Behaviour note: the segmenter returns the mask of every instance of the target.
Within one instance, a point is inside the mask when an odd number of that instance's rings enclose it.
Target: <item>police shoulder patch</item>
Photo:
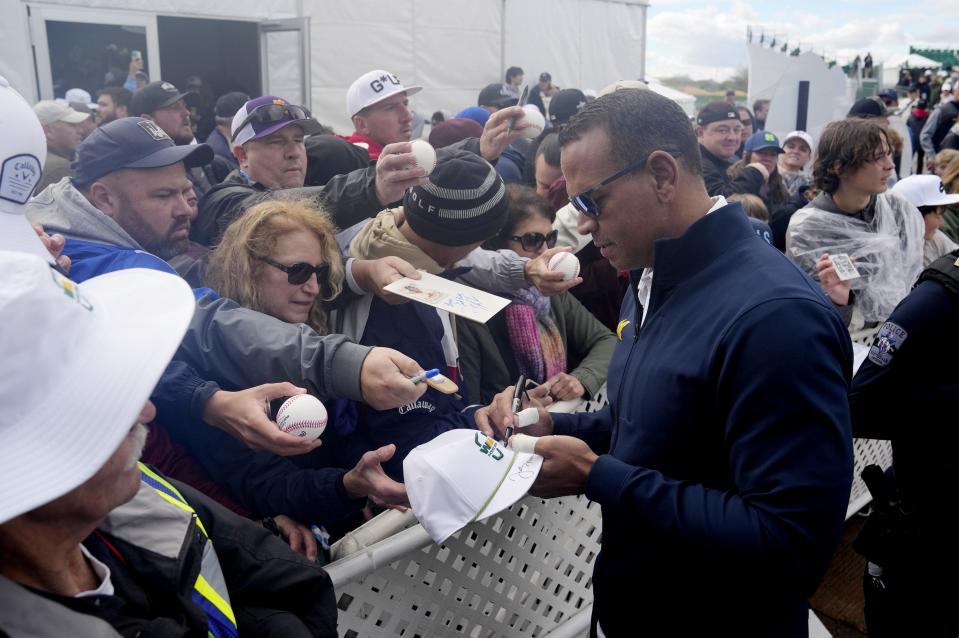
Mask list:
[[[887,321],[882,326],[877,334],[868,354],[868,359],[878,366],[887,366],[892,360],[893,356],[902,346],[908,335],[907,331],[897,324],[892,322]]]

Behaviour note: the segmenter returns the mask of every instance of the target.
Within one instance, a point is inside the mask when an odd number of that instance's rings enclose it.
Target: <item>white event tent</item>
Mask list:
[[[185,85],[187,76],[199,75],[215,94],[235,89],[262,94],[276,94],[310,106],[317,118],[341,132],[351,128],[345,109],[345,93],[352,80],[370,69],[383,68],[397,75],[406,85],[421,84],[426,89],[412,99],[413,108],[426,117],[434,110],[456,111],[474,103],[482,85],[502,81],[506,66],[523,66],[527,83],[534,84],[542,71],[551,72],[554,83],[562,87],[601,87],[616,80],[644,77],[647,0],[270,0],[2,0],[6,12],[0,27],[0,73],[30,100],[62,96],[66,89],[78,86],[92,93],[112,78],[125,77],[132,51],[141,51],[148,77]]]

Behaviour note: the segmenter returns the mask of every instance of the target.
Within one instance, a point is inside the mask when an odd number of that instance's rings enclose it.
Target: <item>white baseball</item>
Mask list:
[[[522,129],[522,132],[525,137],[531,139],[538,137],[542,132],[545,126],[545,119],[543,115],[535,105],[528,104],[523,107],[524,115],[521,121],[525,122],[530,125],[526,128]]]
[[[327,425],[328,417],[326,408],[315,396],[308,394],[291,396],[280,407],[276,416],[276,421],[281,431],[303,438],[316,439],[321,436]]]
[[[427,174],[430,174],[435,166],[437,158],[435,149],[426,141],[421,139],[416,139],[411,142],[411,151],[415,156],[417,165],[421,166],[425,170]]]
[[[548,265],[549,270],[554,271],[558,271],[563,273],[563,281],[567,281],[577,276],[580,271],[580,263],[578,259],[574,254],[566,252],[561,252],[556,254],[549,260]]]

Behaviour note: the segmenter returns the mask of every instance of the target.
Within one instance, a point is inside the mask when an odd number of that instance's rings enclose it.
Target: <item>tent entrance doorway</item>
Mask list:
[[[163,79],[186,91],[188,77],[197,76],[204,85],[198,96],[209,102],[210,108],[218,95],[238,89],[252,95],[268,94],[281,95],[292,102],[309,106],[310,99],[309,36],[308,18],[295,18],[262,22],[169,16],[150,13],[109,9],[94,9],[31,3],[28,7],[40,99],[61,98],[68,88],[83,88],[92,94],[107,84],[122,84],[126,78],[131,56],[135,50],[143,57],[145,71],[151,80]]]

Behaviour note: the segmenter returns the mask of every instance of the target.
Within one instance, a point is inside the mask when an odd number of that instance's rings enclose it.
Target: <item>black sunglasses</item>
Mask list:
[[[296,120],[311,119],[311,114],[309,110],[300,106],[288,104],[284,105],[269,103],[256,107],[243,121],[236,129],[231,138],[231,142],[235,141],[240,132],[249,124],[253,123],[260,124],[269,124],[289,119]]]
[[[262,261],[273,267],[278,269],[287,274],[288,283],[292,285],[304,285],[315,273],[321,289],[321,295],[325,297],[329,296],[330,289],[329,276],[330,268],[329,264],[324,262],[317,266],[304,262],[300,262],[287,266],[267,257],[257,257]]]
[[[598,219],[601,211],[596,203],[592,198],[592,194],[599,189],[625,176],[642,168],[648,159],[649,155],[646,156],[629,165],[598,183],[594,186],[576,195],[570,196],[568,199],[576,210],[593,219]],[[675,158],[678,156],[674,153],[669,153]]]
[[[513,235],[508,237],[509,240],[519,242],[524,250],[529,251],[537,251],[545,244],[548,248],[552,248],[556,245],[558,237],[558,230],[553,230],[546,234],[538,232],[529,232],[525,233],[521,236]]]

